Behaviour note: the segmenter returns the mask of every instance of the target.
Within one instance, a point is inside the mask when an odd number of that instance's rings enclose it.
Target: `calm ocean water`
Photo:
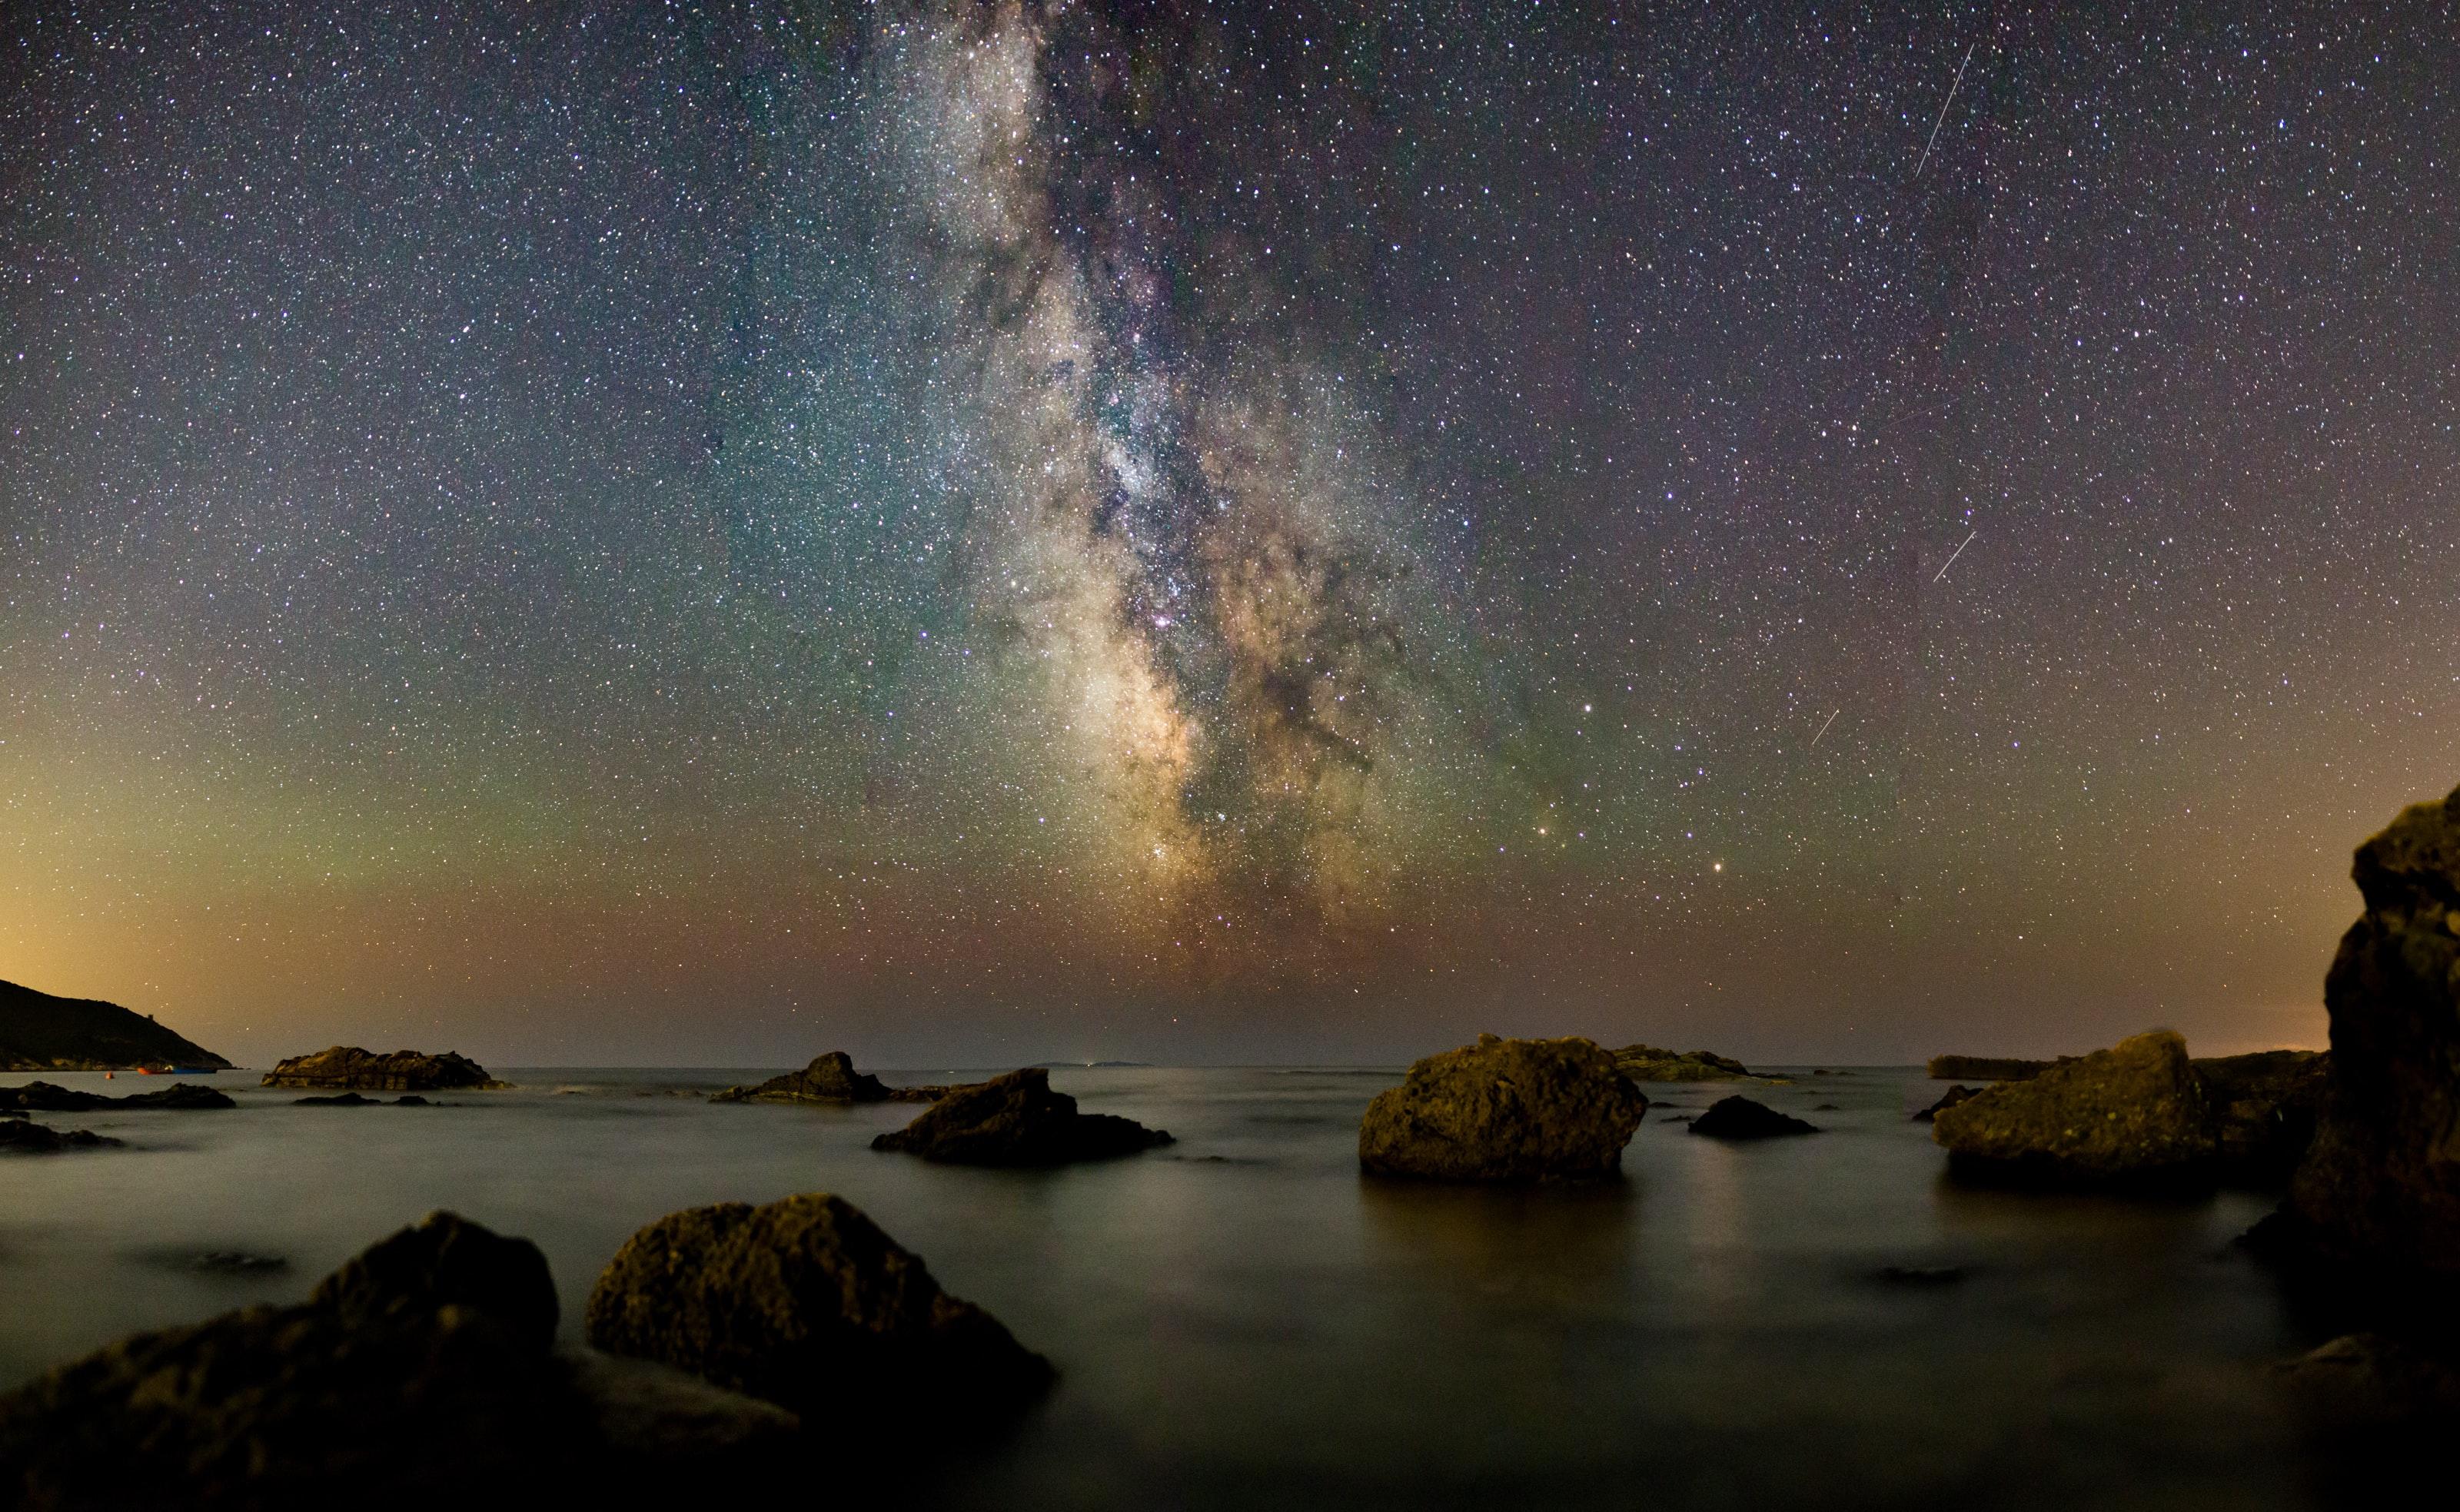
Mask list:
[[[1660,1120],[1731,1089],[1665,1087],[1625,1154],[1626,1182],[1605,1190],[1479,1191],[1363,1181],[1354,1164],[1357,1116],[1397,1072],[1103,1069],[1053,1074],[1084,1105],[1172,1130],[1177,1146],[1117,1162],[1027,1174],[938,1167],[865,1147],[918,1110],[708,1106],[701,1094],[769,1072],[512,1069],[520,1087],[431,1109],[298,1109],[244,1074],[211,1078],[242,1101],[239,1113],[42,1117],[126,1138],[129,1149],[0,1161],[0,1385],[18,1381],[134,1329],[196,1319],[246,1302],[296,1300],[347,1255],[437,1206],[537,1241],[553,1266],[570,1336],[598,1268],[636,1227],[677,1207],[823,1189],[841,1193],[1062,1369],[1062,1386],[1008,1437],[925,1485],[923,1505],[1017,1507],[1757,1506],[1776,1498],[1827,1507],[1908,1505],[1967,1495],[1994,1507],[2320,1505],[2326,1469],[2306,1450],[2264,1365],[2315,1342],[2229,1242],[2270,1206],[2251,1194],[2167,1203],[1968,1192],[1945,1186],[1927,1127],[1905,1118],[1940,1090],[1914,1070],[1853,1071],[1752,1095],[1826,1126],[1821,1137],[1730,1148]],[[212,1250],[283,1257],[286,1269],[218,1275],[193,1267]],[[1877,1279],[1885,1267],[1966,1267],[1961,1284],[1909,1288]],[[162,1083],[86,1074],[51,1079],[118,1094]],[[888,1080],[946,1080],[963,1070],[927,1067]]]

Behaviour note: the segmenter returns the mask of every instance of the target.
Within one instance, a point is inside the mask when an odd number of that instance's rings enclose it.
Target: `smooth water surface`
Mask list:
[[[235,1113],[37,1116],[127,1139],[126,1149],[0,1160],[0,1386],[124,1334],[256,1301],[295,1301],[350,1253],[437,1206],[537,1241],[553,1267],[570,1337],[598,1269],[635,1228],[677,1207],[818,1190],[841,1193],[1062,1369],[1062,1385],[1007,1439],[922,1488],[927,1505],[1016,1507],[1747,1506],[1780,1497],[1822,1506],[1888,1506],[1973,1495],[1995,1506],[2322,1504],[2267,1365],[2307,1345],[2265,1277],[2229,1246],[2269,1204],[2251,1194],[2177,1203],[1977,1192],[1947,1186],[1927,1127],[1906,1118],[1939,1092],[1915,1070],[1851,1071],[1746,1091],[1823,1126],[1820,1136],[1728,1147],[1667,1120],[1735,1088],[1665,1087],[1625,1154],[1626,1181],[1609,1187],[1485,1191],[1362,1179],[1354,1160],[1358,1114],[1396,1071],[1102,1069],[1053,1073],[1087,1106],[1172,1130],[1177,1145],[1123,1161],[1039,1173],[940,1167],[866,1147],[918,1109],[709,1105],[706,1093],[768,1072],[512,1070],[518,1091],[446,1096],[446,1108],[305,1108],[237,1075],[210,1079],[242,1101]],[[1883,1281],[1883,1267],[1964,1267],[1963,1280],[1924,1286]],[[282,1268],[200,1269],[197,1257],[217,1251],[283,1260]],[[164,1083],[92,1074],[50,1078],[117,1095]],[[935,1069],[887,1080],[948,1080],[967,1074]]]

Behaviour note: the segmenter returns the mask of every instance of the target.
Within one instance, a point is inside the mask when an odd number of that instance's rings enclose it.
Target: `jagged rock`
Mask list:
[[[1441,1180],[1518,1182],[1605,1178],[1619,1173],[1621,1154],[1649,1104],[1606,1051],[1586,1038],[1508,1039],[1482,1033],[1475,1044],[1421,1059],[1411,1066],[1403,1084],[1377,1095],[1362,1118],[1359,1139],[1360,1165],[1370,1173]]]
[[[1729,1139],[1749,1139],[1819,1133],[1815,1125],[1778,1112],[1745,1097],[1729,1096],[1716,1102],[1691,1121],[1688,1134]]]
[[[2322,1256],[2335,1264],[2427,1283],[2427,1291],[2444,1298],[2460,1268],[2460,789],[2442,801],[2414,804],[2356,851],[2353,872],[2365,910],[2344,935],[2324,984],[2331,1040],[2327,1095],[2310,1153],[2295,1176],[2286,1206]]]
[[[1174,1142],[1170,1135],[1114,1116],[1079,1114],[1074,1097],[1049,1089],[1047,1069],[1026,1067],[974,1086],[956,1090],[916,1118],[905,1129],[880,1135],[871,1142],[875,1150],[908,1152],[935,1161],[1005,1166],[1048,1165],[1125,1155]]]
[[[2218,1159],[2229,1175],[2246,1181],[2273,1184],[2288,1179],[2309,1148],[2329,1083],[2329,1056],[2322,1053],[2282,1050],[2230,1056],[2194,1059],[2191,1064],[2204,1083],[2214,1118]]]
[[[117,1070],[145,1067],[211,1070],[229,1069],[229,1062],[160,1025],[151,1017],[105,1001],[63,998],[7,982],[0,982],[0,1071]]]
[[[1618,1069],[1634,1081],[1674,1083],[1747,1079],[1783,1082],[1785,1078],[1760,1076],[1736,1059],[1702,1050],[1680,1054],[1643,1044],[1634,1044],[1610,1052]]]
[[[849,1054],[839,1050],[817,1055],[801,1071],[782,1075],[753,1086],[737,1086],[713,1096],[711,1102],[776,1101],[786,1102],[858,1103],[889,1100],[890,1090],[874,1075],[854,1071]]]
[[[265,1086],[367,1091],[419,1092],[466,1089],[494,1090],[508,1085],[492,1078],[480,1065],[455,1053],[433,1055],[408,1050],[377,1054],[357,1047],[333,1046],[325,1051],[283,1060],[262,1079]]]
[[[712,1387],[646,1377],[637,1365],[558,1355],[550,1349],[556,1304],[543,1261],[534,1246],[441,1213],[383,1242],[335,1273],[301,1307],[252,1307],[194,1325],[134,1335],[0,1397],[0,1471],[20,1507],[49,1511],[164,1506],[215,1510],[325,1507],[336,1501],[405,1511],[453,1498],[611,1498],[610,1505],[686,1491],[721,1472],[735,1482],[783,1465],[795,1422],[789,1414],[735,1396],[724,1411]]]
[[[1046,1388],[1054,1374],[1045,1359],[1021,1346],[988,1312],[942,1291],[921,1258],[901,1248],[855,1206],[833,1195],[815,1192],[758,1207],[731,1203],[672,1213],[635,1233],[611,1261],[588,1298],[585,1315],[590,1345],[609,1353],[655,1360],[835,1425],[927,1408],[934,1417],[980,1418],[1013,1411]]]
[[[2055,1060],[2046,1060],[1946,1054],[1931,1057],[1927,1064],[1927,1075],[1932,1079],[2019,1080],[2029,1079],[2057,1065],[2067,1064],[2077,1057],[2062,1056]]]
[[[123,1141],[81,1130],[59,1131],[30,1120],[0,1119],[0,1153],[47,1154],[72,1149],[85,1149],[120,1145]]]
[[[34,1111],[194,1111],[236,1108],[236,1103],[228,1095],[209,1087],[181,1083],[155,1092],[114,1097],[64,1088],[36,1080],[20,1087],[0,1088],[0,1105]]]
[[[2131,1037],[2110,1048],[2052,1067],[2026,1080],[2004,1082],[1934,1115],[1933,1138],[1949,1152],[1952,1171],[1970,1179],[2055,1185],[2155,1185],[2210,1181],[2216,1171],[2217,1142],[2205,1088],[2189,1063],[2183,1039],[2173,1032],[2160,1031]]]
[[[1979,1095],[1982,1090],[1959,1084],[1951,1086],[1936,1102],[1911,1116],[1911,1121],[1932,1122],[1939,1113],[1956,1106]]]

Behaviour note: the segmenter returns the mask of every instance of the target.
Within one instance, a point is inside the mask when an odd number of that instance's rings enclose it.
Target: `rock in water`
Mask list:
[[[958,1088],[916,1118],[905,1129],[880,1135],[872,1141],[873,1149],[911,1153],[935,1161],[1003,1166],[1038,1166],[1126,1155],[1173,1142],[1171,1135],[1115,1116],[1079,1114],[1074,1097],[1050,1090],[1045,1068],[1024,1068],[971,1087]]]
[[[588,1342],[605,1352],[654,1360],[831,1424],[922,1412],[936,1420],[986,1417],[1016,1409],[1046,1388],[1054,1374],[1046,1360],[1022,1347],[988,1312],[942,1291],[920,1257],[901,1248],[855,1206],[831,1194],[795,1196],[760,1208],[732,1203],[673,1213],[640,1230],[620,1249],[591,1292],[585,1310]]]
[[[48,1154],[71,1150],[120,1145],[123,1141],[81,1130],[57,1131],[31,1120],[0,1119],[0,1153]]]
[[[486,1500],[599,1498],[626,1506],[652,1493],[678,1494],[717,1475],[773,1472],[793,1437],[794,1418],[771,1407],[693,1385],[644,1380],[637,1366],[559,1356],[550,1348],[557,1306],[543,1260],[534,1246],[441,1213],[385,1241],[334,1273],[305,1306],[246,1308],[196,1325],[134,1335],[0,1398],[0,1476],[25,1509],[330,1507],[337,1501],[407,1512],[484,1489]]]
[[[2191,1067],[2181,1036],[2159,1030],[2124,1040],[2114,1047],[2052,1066],[2030,1079],[2002,1083],[1934,1116],[1933,1139],[1949,1152],[1952,1170],[1966,1178],[2048,1185],[2162,1185],[2211,1180],[2218,1147],[2202,1081]]]
[[[863,1103],[889,1100],[892,1093],[877,1076],[854,1071],[850,1056],[840,1050],[818,1055],[803,1070],[776,1076],[754,1086],[731,1088],[712,1097],[711,1102],[778,1101],[783,1102]]]
[[[2309,1155],[2295,1176],[2286,1209],[2323,1259],[2427,1282],[2447,1296],[2449,1280],[2460,1275],[2460,790],[2441,801],[2412,805],[2357,850],[2353,871],[2365,909],[2343,939],[2324,984],[2331,1045],[2328,1092]]]
[[[1806,1121],[1778,1112],[1749,1098],[1734,1095],[1718,1100],[1692,1121],[1687,1133],[1728,1139],[1750,1139],[1817,1133],[1819,1128]]]
[[[419,1092],[464,1089],[499,1089],[507,1085],[492,1079],[482,1066],[455,1053],[433,1055],[408,1050],[377,1054],[357,1047],[335,1046],[319,1053],[281,1060],[262,1080],[265,1086],[367,1091]]]
[[[194,1111],[236,1108],[236,1102],[228,1095],[206,1086],[180,1083],[157,1092],[116,1097],[71,1090],[38,1080],[20,1087],[0,1088],[0,1106],[39,1111]]]
[[[1737,1060],[1703,1050],[1680,1054],[1644,1044],[1633,1044],[1610,1052],[1620,1071],[1634,1081],[1678,1083],[1741,1079],[1782,1081],[1786,1078],[1761,1076]]]
[[[1934,1103],[1912,1116],[1912,1121],[1932,1122],[1939,1113],[1958,1105],[1979,1095],[1981,1090],[1958,1084],[1952,1086]]]
[[[1359,1157],[1364,1170],[1382,1175],[1457,1181],[1519,1182],[1606,1178],[1618,1174],[1622,1151],[1644,1115],[1649,1101],[1620,1069],[1612,1055],[1586,1038],[1508,1039],[1482,1033],[1475,1044],[1421,1059],[1410,1067],[1404,1083],[1374,1097],[1360,1125]]]
[[[2214,1118],[2218,1159],[2229,1175],[2241,1181],[2276,1185],[2290,1177],[2310,1145],[2329,1083],[2329,1056],[2322,1053],[2282,1050],[2221,1057],[2196,1058],[2190,1063],[2204,1084]]]

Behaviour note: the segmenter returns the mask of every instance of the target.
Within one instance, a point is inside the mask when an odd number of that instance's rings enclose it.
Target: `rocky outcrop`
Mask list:
[[[981,1308],[944,1293],[921,1258],[900,1246],[859,1210],[838,1197],[816,1192],[758,1207],[731,1203],[674,1213],[640,1230],[618,1251],[592,1291],[585,1311],[588,1342],[607,1353],[659,1361],[721,1386],[782,1404],[819,1423],[872,1422],[887,1412],[968,1420],[1012,1412],[1048,1387],[1053,1371]]]
[[[1748,1097],[1729,1096],[1714,1103],[1692,1121],[1687,1132],[1692,1135],[1738,1140],[1813,1134],[1820,1131],[1814,1124],[1775,1111]]]
[[[2353,874],[2365,908],[2343,938],[2323,989],[2331,1041],[2327,1092],[2311,1150],[2295,1176],[2285,1211],[2321,1257],[2335,1265],[2424,1283],[2426,1291],[2445,1298],[2460,1270],[2460,790],[2441,801],[2412,805],[2356,851]]]
[[[491,1078],[482,1066],[457,1054],[428,1054],[409,1050],[379,1054],[355,1047],[335,1046],[319,1053],[282,1060],[262,1078],[265,1086],[362,1091],[422,1092],[445,1090],[496,1090],[508,1085]]]
[[[64,1088],[37,1080],[20,1087],[0,1088],[0,1107],[49,1112],[117,1111],[196,1111],[232,1109],[238,1105],[227,1094],[202,1085],[180,1083],[156,1092],[114,1097]]]
[[[872,1141],[873,1149],[909,1153],[941,1162],[1007,1166],[1042,1166],[1127,1155],[1172,1142],[1172,1136],[1120,1117],[1079,1114],[1074,1097],[1050,1089],[1047,1069],[1024,1068],[971,1087],[956,1089],[915,1118],[905,1129],[880,1135]]]
[[[440,1213],[349,1262],[299,1307],[244,1309],[200,1324],[135,1335],[0,1397],[0,1460],[18,1506],[36,1510],[167,1506],[222,1510],[358,1504],[402,1509],[469,1499],[609,1497],[626,1505],[654,1494],[678,1495],[721,1473],[733,1481],[783,1463],[796,1423],[790,1414],[641,1365],[556,1354],[550,1348],[558,1310],[544,1262],[534,1246]]]
[[[1624,1075],[1638,1082],[1681,1083],[1725,1080],[1754,1080],[1782,1082],[1787,1079],[1756,1075],[1736,1059],[1706,1051],[1677,1053],[1643,1044],[1633,1044],[1610,1052],[1615,1063]]]
[[[2064,1056],[2054,1060],[2046,1060],[1946,1054],[1931,1057],[1927,1064],[1927,1073],[1930,1079],[2017,1080],[2029,1079],[2055,1066],[2068,1063],[2076,1057]]]
[[[844,1052],[829,1052],[816,1058],[800,1071],[785,1074],[755,1085],[732,1087],[710,1097],[714,1103],[769,1102],[848,1104],[891,1101],[935,1102],[967,1086],[948,1085],[888,1086],[872,1075],[854,1071],[850,1056]]]
[[[2028,1080],[2003,1083],[1934,1115],[1933,1138],[1949,1152],[1952,1171],[1967,1179],[2046,1185],[2165,1185],[2210,1181],[2216,1174],[2218,1150],[2214,1116],[2203,1083],[2189,1063],[2184,1040],[2163,1030],[2134,1036],[2113,1047],[2049,1068]]]
[[[1644,1115],[1649,1102],[1604,1050],[1586,1038],[1508,1039],[1482,1033],[1474,1044],[1416,1061],[1401,1084],[1375,1097],[1360,1123],[1359,1153],[1362,1168],[1373,1174],[1466,1182],[1527,1182],[1606,1178],[1618,1174],[1622,1151]]]
[[[150,1068],[216,1070],[229,1069],[230,1062],[161,1026],[152,1018],[109,1002],[58,997],[11,983],[0,982],[0,1071],[64,1071]]]
[[[1979,1095],[1982,1090],[1958,1084],[1952,1086],[1934,1103],[1911,1116],[1911,1121],[1933,1122],[1939,1113],[1954,1107]]]
[[[81,1130],[60,1131],[21,1118],[0,1118],[0,1154],[51,1154],[74,1149],[87,1149],[119,1145],[122,1141]]]

